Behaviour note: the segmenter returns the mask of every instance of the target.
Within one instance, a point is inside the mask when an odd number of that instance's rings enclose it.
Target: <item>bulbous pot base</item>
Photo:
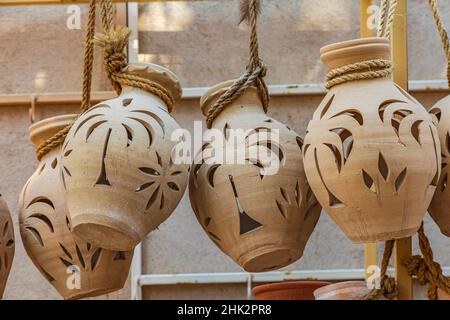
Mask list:
[[[263,272],[280,269],[296,261],[301,257],[303,252],[299,252],[299,250],[294,250],[292,246],[290,247],[268,246],[264,246],[260,248],[255,250],[250,250],[244,253],[238,260],[240,265],[248,272]]]
[[[139,235],[131,228],[127,225],[117,220],[107,216],[101,216],[94,214],[82,214],[74,217],[71,222],[72,224],[72,231],[79,237],[95,246],[101,246],[105,249],[123,251],[132,250],[140,241]],[[107,243],[105,243],[105,238],[109,239]]]

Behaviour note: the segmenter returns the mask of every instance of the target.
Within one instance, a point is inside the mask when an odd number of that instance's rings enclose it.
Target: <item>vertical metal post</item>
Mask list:
[[[393,80],[404,89],[408,91],[408,54],[407,31],[407,0],[398,0],[398,3],[394,19],[392,30],[392,53],[394,68]],[[394,260],[395,264],[395,276],[398,287],[398,300],[411,300],[413,297],[413,286],[412,279],[409,275],[406,268],[402,265],[402,261],[412,256],[412,244],[411,237],[410,237],[397,240],[394,252],[395,256]]]

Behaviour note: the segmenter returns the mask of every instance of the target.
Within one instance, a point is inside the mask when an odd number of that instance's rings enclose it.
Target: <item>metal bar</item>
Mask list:
[[[81,92],[57,92],[59,93],[25,94],[10,94],[0,95],[0,106],[18,106],[29,107],[32,95],[36,96],[36,105],[73,104],[79,104],[81,101]],[[269,92],[271,96],[294,96],[317,95],[322,95],[327,93],[322,84],[289,84],[287,85],[269,85]],[[444,80],[420,80],[409,82],[410,92],[431,92],[448,91],[447,82]],[[192,88],[183,88],[183,99],[198,99],[209,90],[209,87],[196,87]],[[92,102],[96,103],[105,100],[110,99],[116,96],[114,92],[106,91],[98,91],[92,93],[91,98]]]
[[[138,282],[142,286],[169,285],[196,284],[234,284],[238,283],[247,284],[251,274],[252,283],[277,282],[295,280],[305,280],[309,279],[335,281],[339,281],[363,279],[365,274],[364,269],[330,269],[328,270],[307,270],[285,271],[278,271],[262,273],[247,273],[243,272],[233,273],[201,273],[179,274],[143,274]],[[450,275],[450,267],[444,267],[443,271],[445,275]],[[394,268],[388,268],[389,274],[394,272]]]
[[[408,59],[407,26],[407,0],[398,0],[397,8],[394,16],[394,20],[392,30],[392,46],[394,71],[393,78],[396,83],[404,89],[408,91]],[[402,265],[402,262],[412,256],[412,244],[411,237],[396,240],[394,252],[395,276],[398,289],[398,300],[413,300],[413,284],[412,277],[409,275],[406,267]]]
[[[142,300],[142,288],[140,282],[142,275],[142,256],[143,252],[141,243],[135,247],[134,252],[133,258],[131,266],[131,280],[130,278],[131,284],[131,300]]]

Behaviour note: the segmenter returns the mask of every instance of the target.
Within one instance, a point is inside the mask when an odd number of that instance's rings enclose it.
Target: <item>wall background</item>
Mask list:
[[[143,61],[159,63],[173,70],[180,78],[184,87],[208,86],[239,76],[246,63],[248,29],[237,26],[237,6],[235,0],[139,4],[139,58]],[[82,18],[82,30],[70,30],[66,28],[67,6],[23,7],[0,7],[0,94],[33,93],[76,91],[81,89],[82,59],[87,7],[81,4]],[[359,9],[357,0],[314,1],[310,0],[265,0],[259,27],[261,55],[270,70],[266,81],[270,84],[307,83],[322,83],[326,70],[318,58],[319,48],[325,44],[357,37],[359,28]],[[57,293],[36,270],[23,250],[18,229],[16,204],[20,190],[37,165],[28,135],[28,108],[7,106],[0,108],[0,147],[2,153],[0,164],[0,189],[9,204],[16,226],[16,255],[11,275],[4,299],[59,299]],[[226,272],[241,271],[231,260],[220,252],[205,235],[195,219],[186,196],[170,219],[148,237],[144,244],[143,273],[157,273]],[[446,64],[434,23],[425,1],[410,0],[409,22],[410,79],[445,79]],[[288,267],[289,270],[309,269],[360,268],[363,264],[363,246],[351,244],[324,212],[309,242],[302,260]],[[245,298],[245,287],[240,285],[212,286],[180,285],[151,287],[144,288],[144,298],[152,299],[167,298],[221,298],[226,299]],[[284,122],[303,136],[308,122],[322,97],[314,96],[281,97],[273,98],[269,114]],[[204,119],[199,111],[199,100],[183,100],[177,105],[174,115],[182,127],[192,129],[192,121]],[[443,265],[450,265],[450,241],[439,233],[433,222],[427,219],[426,228],[430,234],[437,260]],[[102,53],[97,49],[94,71],[93,90],[111,90],[100,62]],[[41,106],[37,111],[38,119],[77,111],[75,106]],[[427,107],[431,106],[446,92],[429,92],[415,95]],[[440,0],[440,6],[445,23],[450,27],[450,3]],[[129,282],[124,289],[102,298],[126,299],[130,297]]]

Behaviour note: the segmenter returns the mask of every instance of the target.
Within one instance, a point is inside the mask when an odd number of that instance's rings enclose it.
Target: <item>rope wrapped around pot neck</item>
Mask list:
[[[92,78],[92,74],[94,55],[94,43],[104,48],[104,62],[108,77],[116,93],[120,94],[123,85],[130,86],[145,90],[155,95],[165,102],[170,113],[173,107],[174,100],[169,91],[157,83],[139,76],[131,74],[126,71],[127,64],[127,56],[124,52],[127,45],[130,34],[130,30],[126,27],[115,27],[115,12],[111,0],[100,0],[100,12],[104,33],[95,35],[95,30],[96,0],[90,0],[89,7],[88,23],[85,44],[82,98],[80,110],[82,114],[90,108],[90,101]],[[69,125],[41,144],[36,149],[36,157],[39,160],[50,151],[64,142],[66,136],[70,129],[71,125]]]
[[[389,299],[395,299],[397,295],[397,288],[396,284],[395,279],[387,275],[387,271],[389,264],[390,259],[392,255],[393,249],[395,244],[395,240],[390,240],[385,242],[385,246],[382,259],[380,275],[380,289],[375,288],[363,297],[362,296],[362,300],[378,300],[382,295]]]
[[[326,89],[330,89],[334,86],[344,83],[357,80],[363,80],[388,77],[392,74],[392,62],[384,59],[372,59],[336,68],[328,72],[325,85]],[[382,0],[381,3],[379,24],[376,36],[390,39],[394,15],[397,5],[398,0]]]
[[[266,68],[259,57],[259,52],[257,32],[257,19],[260,12],[261,6],[260,0],[241,0],[240,6],[241,8],[241,19],[240,23],[247,21],[251,28],[249,60],[246,68],[246,72],[229,87],[226,92],[221,95],[209,110],[206,116],[206,123],[208,128],[211,128],[214,119],[229,105],[243,95],[247,88],[253,85],[257,87],[265,113],[267,111],[269,104],[269,95],[267,86],[263,79],[267,72]]]

